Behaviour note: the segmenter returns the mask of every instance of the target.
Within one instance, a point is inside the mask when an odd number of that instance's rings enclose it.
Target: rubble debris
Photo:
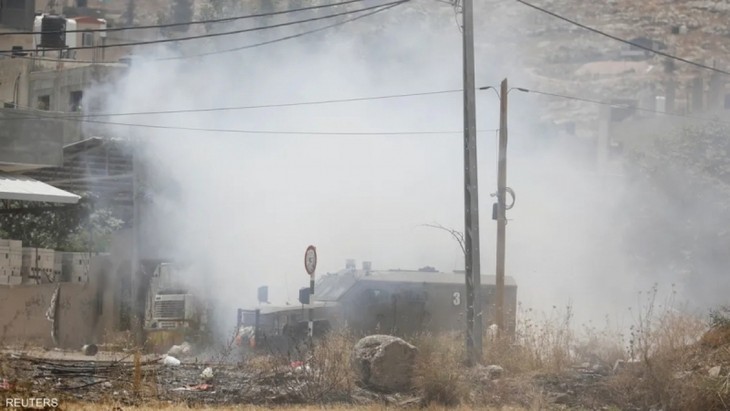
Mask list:
[[[211,367],[206,367],[203,371],[200,376],[200,379],[205,382],[209,382],[213,379],[214,375],[213,371]]]
[[[472,377],[471,379],[478,381],[482,384],[487,384],[492,381],[502,378],[504,371],[503,367],[496,365],[491,365],[485,366],[480,364],[476,364],[470,371]]]
[[[353,363],[356,374],[364,385],[372,389],[387,392],[397,392],[407,390],[411,388],[413,372],[417,351],[416,347],[397,337],[386,335],[372,335],[363,338],[356,343],[353,353]]]
[[[10,383],[9,383],[7,379],[3,378],[1,383],[0,381],[0,390],[11,390],[13,389],[13,385]]]
[[[181,365],[181,361],[178,359],[170,355],[166,355],[163,360],[163,364],[167,366],[169,366],[176,367]]]
[[[203,383],[204,384],[190,385],[183,387],[172,389],[172,391],[213,391],[213,387],[212,385]]]
[[[192,352],[192,348],[191,344],[186,341],[179,345],[174,345],[169,349],[167,353],[168,355],[180,358],[189,356]]]
[[[678,371],[673,374],[673,378],[678,380],[686,378],[692,375],[692,372],[690,371]]]
[[[91,356],[95,356],[98,352],[98,347],[94,344],[87,344],[83,346],[81,350],[84,355]]]
[[[613,369],[613,373],[617,373],[626,368],[626,363],[624,360],[620,359],[618,359],[614,364]]]
[[[489,379],[494,380],[501,378],[504,372],[504,368],[498,365],[489,365],[485,367],[485,370]]]
[[[290,366],[293,370],[295,373],[299,373],[311,371],[311,369],[309,365],[302,361],[295,361],[290,364]]]
[[[722,368],[722,366],[718,366],[720,365],[713,367],[708,370],[708,375],[713,378],[716,378],[721,376]]]

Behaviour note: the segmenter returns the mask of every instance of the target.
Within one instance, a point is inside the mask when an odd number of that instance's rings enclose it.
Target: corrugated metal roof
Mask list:
[[[80,196],[57,188],[42,182],[26,176],[14,175],[0,173],[0,199],[8,200],[31,201],[74,204],[80,199]]]

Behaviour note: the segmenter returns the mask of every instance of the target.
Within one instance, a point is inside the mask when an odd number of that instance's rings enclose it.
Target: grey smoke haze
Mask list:
[[[318,246],[320,274],[341,269],[346,258],[371,261],[376,269],[415,268],[430,265],[444,271],[464,269],[460,248],[447,233],[419,226],[428,222],[463,229],[462,134],[433,135],[335,136],[219,133],[121,127],[115,130],[123,137],[137,136],[146,143],[148,161],[167,173],[176,187],[153,193],[160,232],[178,258],[195,261],[188,273],[192,282],[209,286],[232,320],[233,308],[254,305],[257,285],[270,285],[272,302],[295,301],[298,289],[308,284],[302,264],[306,245]],[[114,113],[296,102],[461,88],[461,38],[450,7],[433,1],[420,1],[330,31],[324,36],[307,37],[240,52],[199,59],[135,64],[109,96],[106,109]],[[517,206],[509,213],[507,271],[519,284],[518,299],[528,306],[543,309],[572,302],[581,320],[609,315],[620,317],[635,300],[636,291],[647,287],[627,264],[619,204],[625,189],[624,181],[598,176],[581,167],[574,151],[536,126],[541,102],[530,95],[512,93],[508,185],[517,192]],[[461,95],[457,94],[340,104],[157,116],[124,117],[125,122],[222,129],[334,132],[353,132],[459,130],[463,125]],[[525,86],[521,67],[513,65],[520,49],[494,42],[493,38],[509,36],[518,19],[477,19],[477,83],[495,85],[508,75],[513,86]],[[496,225],[491,219],[491,193],[496,190],[496,136],[493,130],[479,133],[482,273],[493,274]],[[491,91],[478,95],[479,130],[498,128],[498,101]],[[225,49],[257,40],[244,36],[218,38],[216,46]],[[150,58],[174,53],[162,47],[148,54]]]

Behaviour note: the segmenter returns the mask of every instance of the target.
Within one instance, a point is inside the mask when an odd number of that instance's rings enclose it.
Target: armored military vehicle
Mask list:
[[[364,263],[362,269],[357,269],[350,263],[345,270],[324,275],[317,281],[312,303],[300,306],[270,307],[260,310],[239,310],[239,329],[247,328],[249,334],[256,333],[261,338],[270,338],[277,335],[288,336],[291,341],[306,335],[307,309],[314,307],[315,317],[322,329],[345,327],[357,334],[382,333],[396,335],[406,335],[423,331],[436,332],[463,330],[465,326],[466,294],[464,272],[444,273],[427,266],[418,270],[372,270],[370,263]],[[494,323],[496,293],[495,276],[481,276],[482,319],[485,329]],[[515,331],[517,285],[510,276],[505,281],[505,316],[506,332],[511,333]],[[301,331],[295,334],[292,330]]]

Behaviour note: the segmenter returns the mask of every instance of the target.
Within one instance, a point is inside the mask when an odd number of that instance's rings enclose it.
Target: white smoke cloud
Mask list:
[[[346,258],[372,261],[375,269],[414,268],[430,265],[444,271],[463,269],[461,250],[448,233],[420,226],[428,222],[463,228],[463,146],[461,134],[428,135],[336,136],[216,133],[115,127],[116,134],[139,137],[146,143],[148,160],[175,182],[176,197],[164,191],[154,193],[160,232],[177,257],[195,262],[188,273],[194,283],[208,286],[232,319],[233,308],[254,305],[257,285],[270,285],[272,302],[295,301],[298,288],[309,284],[303,268],[303,253],[309,243],[319,247],[319,274],[342,269]],[[461,38],[450,7],[433,1],[420,1],[321,34],[239,52],[198,59],[134,64],[105,102],[110,112],[133,112],[297,102],[461,88]],[[608,311],[621,311],[634,297],[637,286],[624,261],[616,206],[623,187],[620,180],[612,186],[576,166],[576,160],[566,146],[545,141],[547,134],[535,127],[540,107],[532,97],[512,92],[509,184],[518,194],[517,206],[509,213],[507,271],[519,284],[518,299],[536,308],[573,301],[578,311],[601,316]],[[349,131],[353,132],[459,130],[462,126],[462,96],[457,94],[339,104],[168,115],[123,117],[124,122],[203,128],[326,132]],[[513,86],[528,86],[513,57],[528,40],[511,34],[521,18],[477,18],[477,85],[497,85],[498,80],[509,75]],[[491,219],[491,193],[496,190],[496,133],[489,131],[479,133],[482,273],[494,273],[496,225]],[[479,130],[498,128],[498,100],[490,91],[478,95]],[[245,35],[217,38],[216,48],[234,47],[256,41]],[[146,58],[175,54],[161,47]],[[513,44],[494,43],[499,38],[512,36]]]

